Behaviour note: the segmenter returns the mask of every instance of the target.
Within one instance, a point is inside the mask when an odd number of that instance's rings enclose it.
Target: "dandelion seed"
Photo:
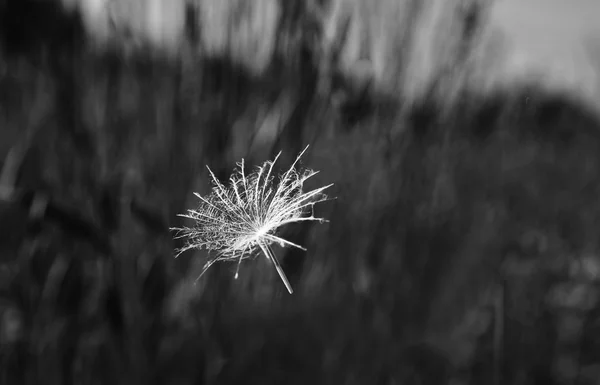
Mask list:
[[[274,166],[282,152],[272,161],[267,161],[250,174],[245,174],[244,160],[237,164],[240,168],[230,177],[228,186],[223,185],[208,166],[213,185],[211,193],[204,197],[197,193],[193,193],[200,199],[199,207],[179,216],[194,220],[193,227],[173,228],[176,232],[175,238],[186,238],[186,245],[177,251],[176,257],[191,249],[205,249],[214,253],[206,263],[198,279],[216,262],[225,261],[238,261],[234,279],[239,278],[239,269],[242,261],[254,257],[260,252],[272,263],[290,294],[293,290],[271,247],[274,242],[282,247],[289,246],[307,250],[303,247],[278,236],[277,231],[286,224],[308,221],[328,222],[324,219],[314,217],[314,204],[330,199],[322,192],[333,185],[332,184],[303,193],[304,182],[319,172],[308,169],[297,170],[296,165],[308,148],[308,145],[299,155],[288,170],[276,178],[272,174]]]

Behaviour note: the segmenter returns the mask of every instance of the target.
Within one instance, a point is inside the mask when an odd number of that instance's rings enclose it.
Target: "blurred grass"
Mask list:
[[[433,98],[403,109],[399,100],[376,102],[362,118],[350,124],[325,100],[315,98],[309,83],[315,73],[279,70],[257,78],[225,60],[197,61],[181,66],[134,57],[127,60],[85,53],[72,60],[73,74],[58,71],[47,62],[27,65],[11,59],[1,80],[2,159],[17,141],[28,137],[14,186],[73,209],[108,239],[109,251],[99,250],[65,217],[54,222],[30,215],[28,203],[0,203],[2,292],[2,382],[9,384],[160,384],[233,383],[444,384],[451,377],[467,383],[492,383],[494,357],[490,293],[505,282],[500,269],[507,255],[550,262],[557,254],[565,258],[585,250],[597,251],[599,144],[597,119],[568,98],[525,87],[491,95],[464,92],[450,110]],[[167,227],[181,225],[177,214],[194,205],[193,191],[208,192],[206,164],[226,178],[241,155],[258,164],[282,149],[288,163],[309,142],[305,165],[321,171],[313,183],[336,183],[331,193],[338,199],[316,208],[331,223],[289,228],[290,239],[307,246],[307,253],[275,248],[297,292],[289,297],[266,260],[243,263],[238,280],[233,280],[234,266],[219,265],[193,285],[202,263],[203,251],[173,259],[175,244]],[[536,360],[506,360],[506,383],[513,383],[517,365],[534,384],[536,375],[550,371],[552,350],[536,346],[554,321],[535,318],[545,326],[507,325],[506,358],[521,350],[540,355]],[[289,120],[283,122],[277,138],[253,150],[250,139],[270,111],[286,96],[294,103]],[[547,276],[523,281],[527,290],[510,293],[518,313],[527,300],[543,305]],[[528,340],[514,337],[526,332]]]

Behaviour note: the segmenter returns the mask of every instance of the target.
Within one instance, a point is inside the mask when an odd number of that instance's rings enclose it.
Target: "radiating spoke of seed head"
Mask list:
[[[307,249],[276,235],[285,224],[310,221],[327,222],[324,218],[314,217],[314,205],[330,199],[322,192],[334,185],[332,184],[304,192],[304,182],[319,172],[308,169],[298,170],[297,166],[302,156],[308,149],[308,145],[298,156],[288,170],[276,178],[273,174],[274,165],[279,158],[281,152],[271,161],[267,161],[250,173],[246,174],[244,160],[237,164],[239,168],[230,176],[228,187],[220,182],[208,166],[212,187],[211,191],[206,197],[194,192],[200,201],[197,207],[179,216],[192,220],[194,224],[190,227],[174,228],[176,239],[185,239],[186,245],[176,251],[176,257],[187,251],[195,249],[206,249],[209,253],[209,257],[198,279],[216,262],[227,261],[237,262],[235,278],[239,276],[239,267],[242,261],[262,253],[273,265],[291,295],[293,290],[271,247],[274,242],[283,247],[295,247],[303,250]]]

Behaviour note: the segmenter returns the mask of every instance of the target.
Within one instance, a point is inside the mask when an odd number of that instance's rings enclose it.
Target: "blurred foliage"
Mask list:
[[[598,377],[597,352],[599,259],[597,238],[600,147],[598,118],[571,96],[548,93],[534,83],[486,94],[457,88],[453,100],[440,99],[439,83],[417,102],[368,93],[341,108],[330,94],[318,94],[319,72],[309,51],[276,63],[260,76],[228,58],[193,58],[185,61],[162,61],[143,51],[126,57],[114,52],[97,53],[85,46],[70,43],[53,47],[65,55],[43,55],[39,47],[23,52],[4,47],[0,82],[1,172],[0,177],[0,382],[8,384],[320,384],[501,384],[593,383]],[[194,285],[206,255],[199,251],[173,259],[177,245],[167,228],[183,224],[177,215],[196,204],[192,191],[204,194],[209,189],[206,165],[226,179],[241,156],[256,165],[283,149],[283,163],[290,162],[306,144],[312,145],[303,162],[319,172],[314,186],[332,183],[335,201],[316,208],[316,215],[331,219],[329,224],[290,226],[285,237],[309,250],[275,249],[296,292],[290,297],[264,258],[243,263],[235,281],[235,265],[217,265]]]

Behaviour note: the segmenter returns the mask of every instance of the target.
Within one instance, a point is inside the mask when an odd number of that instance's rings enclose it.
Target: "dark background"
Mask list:
[[[330,80],[341,99],[317,92],[319,71],[309,43],[295,47],[294,56],[277,56],[264,75],[257,77],[226,57],[165,60],[146,48],[126,57],[116,50],[99,53],[88,46],[77,14],[65,15],[53,2],[1,1],[0,52],[0,187],[0,384],[553,384],[595,384],[599,376],[600,311],[597,306],[600,275],[597,234],[599,219],[600,125],[596,116],[573,97],[550,93],[534,83],[490,93],[463,91],[449,104],[434,88],[416,104],[358,86],[334,72]],[[296,292],[289,295],[264,257],[243,263],[238,281],[233,279],[235,264],[216,265],[194,285],[206,257],[204,250],[173,258],[177,246],[168,228],[185,224],[177,215],[196,204],[192,192],[208,193],[207,164],[222,178],[228,177],[241,153],[249,164],[259,164],[283,149],[282,164],[288,164],[310,143],[302,165],[321,171],[312,187],[335,182],[329,193],[338,199],[317,205],[317,213],[331,222],[284,228],[287,238],[308,248],[308,252],[274,247]],[[277,112],[283,97],[293,101],[288,118],[274,141],[253,149],[249,144],[260,114]],[[304,28],[301,9],[291,10],[286,28]]]

